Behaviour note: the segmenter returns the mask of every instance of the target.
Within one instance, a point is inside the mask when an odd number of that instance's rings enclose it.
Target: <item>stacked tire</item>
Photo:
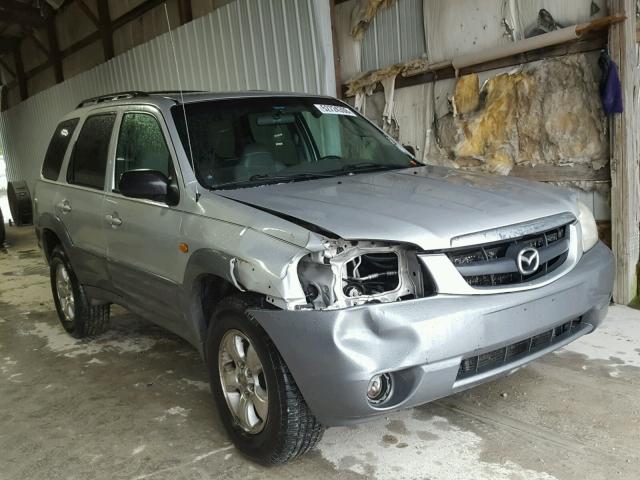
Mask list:
[[[32,225],[33,221],[32,205],[31,198],[27,184],[25,181],[8,182],[7,193],[11,215],[16,226]]]
[[[4,218],[1,209],[0,210],[0,248],[2,247],[5,241],[6,235],[5,229]]]

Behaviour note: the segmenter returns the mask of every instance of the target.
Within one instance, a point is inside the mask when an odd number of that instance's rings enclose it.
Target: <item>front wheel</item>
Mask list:
[[[212,391],[225,428],[238,449],[257,462],[267,465],[282,464],[306,452],[315,446],[321,439],[324,429],[311,412],[299,391],[283,359],[265,332],[245,311],[253,305],[250,297],[237,296],[224,299],[218,305],[211,321],[206,344],[206,354]]]

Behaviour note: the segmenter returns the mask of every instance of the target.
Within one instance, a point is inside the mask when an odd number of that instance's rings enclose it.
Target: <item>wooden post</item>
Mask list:
[[[622,91],[624,113],[614,114],[610,120],[611,181],[612,235],[612,248],[614,253],[616,270],[614,288],[614,301],[621,304],[629,304],[637,296],[637,284],[636,269],[639,253],[639,236],[638,211],[640,203],[639,187],[640,179],[637,139],[640,123],[637,110],[634,106],[634,91],[638,90],[636,42],[636,0],[611,0],[611,14],[627,15],[627,20],[611,27],[609,34],[609,47],[612,60],[618,65]]]
[[[191,0],[178,0],[179,17],[180,25],[184,25],[184,24],[192,21],[193,19],[192,7]]]
[[[100,33],[102,40],[105,61],[111,60],[114,56],[113,31],[113,27],[110,16],[108,0],[97,0],[99,27]]]
[[[25,74],[24,66],[22,58],[20,45],[18,45],[13,51],[14,60],[16,73],[16,77],[18,84],[20,95],[21,100],[26,100],[28,96],[27,78]]]
[[[330,8],[331,22],[332,38],[333,50],[334,64],[336,88],[336,98],[343,98],[341,71],[341,60],[339,54],[339,50],[337,30],[336,9],[336,0],[330,0]]]
[[[0,112],[2,112],[8,109],[9,108],[8,103],[8,90],[9,89],[4,86],[0,88]]]
[[[55,22],[55,17],[52,15],[47,22],[47,30],[49,49],[49,58],[52,65],[53,65],[56,83],[61,83],[64,79],[62,59],[59,47]]]

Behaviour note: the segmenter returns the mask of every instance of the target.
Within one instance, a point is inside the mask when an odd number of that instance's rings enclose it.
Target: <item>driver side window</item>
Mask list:
[[[171,155],[167,147],[163,132],[157,119],[152,115],[145,113],[126,113],[123,117],[120,129],[117,147],[114,179],[115,179],[114,191],[118,191],[118,185],[121,175],[125,172],[130,170],[147,169],[159,171],[170,179],[174,178]]]

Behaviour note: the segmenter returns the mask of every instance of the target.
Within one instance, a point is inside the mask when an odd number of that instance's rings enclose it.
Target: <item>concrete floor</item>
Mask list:
[[[511,377],[420,407],[355,427],[330,429],[316,451],[282,468],[262,469],[243,458],[228,442],[210,398],[205,370],[197,353],[184,341],[115,307],[113,311],[113,330],[93,341],[77,341],[65,335],[53,310],[47,268],[37,249],[31,228],[8,228],[8,247],[0,252],[0,479],[132,479],[285,478],[350,479],[361,478],[384,479],[638,479],[640,475],[640,312],[623,307],[612,307],[607,324],[590,336],[515,373]]]

